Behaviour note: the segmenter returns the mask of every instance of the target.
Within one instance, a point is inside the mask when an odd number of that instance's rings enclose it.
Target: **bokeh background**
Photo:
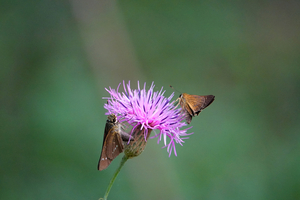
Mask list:
[[[154,140],[149,140],[146,150],[138,157],[127,162],[113,185],[109,199],[149,200],[154,199],[262,200],[267,199],[300,199],[300,32],[300,1],[164,1],[144,1],[73,0],[67,1],[31,0],[27,1],[0,1],[0,95],[1,110],[0,161],[0,199],[98,199],[103,196],[110,180],[121,159],[121,155],[104,171],[97,171],[97,165],[102,146],[104,126],[106,120],[103,97],[108,95],[104,88],[110,86],[114,88],[122,81],[130,80],[134,89],[138,80],[142,83],[147,82],[149,87],[153,80],[158,91],[163,86],[167,96],[174,92],[168,85],[172,85],[179,91],[199,95],[212,94],[216,96],[215,102],[191,122],[193,134],[183,146],[177,145],[177,157],[173,155],[169,158],[166,150]]]

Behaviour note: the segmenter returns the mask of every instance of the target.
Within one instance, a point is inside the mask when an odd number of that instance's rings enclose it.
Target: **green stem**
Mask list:
[[[129,158],[125,155],[124,155],[121,162],[119,167],[116,171],[114,175],[109,184],[104,197],[104,200],[107,200],[108,195],[113,184],[115,180],[121,169],[125,163],[128,159]]]

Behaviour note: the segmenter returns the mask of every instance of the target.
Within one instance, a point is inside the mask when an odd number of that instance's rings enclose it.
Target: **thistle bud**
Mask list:
[[[152,130],[153,129],[149,129],[145,130],[143,127],[141,130],[141,125],[137,125],[139,126],[134,127],[134,129],[132,132],[132,136],[134,139],[135,140],[131,140],[129,144],[127,143],[125,144],[125,148],[124,153],[128,158],[132,158],[137,156],[141,154],[144,150],[146,146],[148,139]]]

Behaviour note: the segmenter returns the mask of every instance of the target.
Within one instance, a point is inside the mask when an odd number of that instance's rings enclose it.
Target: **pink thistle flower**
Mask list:
[[[170,156],[173,150],[176,157],[177,155],[175,147],[175,142],[183,146],[184,140],[189,138],[185,137],[194,133],[187,133],[188,128],[180,130],[183,127],[187,125],[185,122],[181,122],[184,118],[181,113],[181,109],[174,105],[174,101],[170,102],[174,95],[174,92],[167,98],[163,96],[165,92],[162,87],[160,91],[152,92],[155,86],[153,82],[152,83],[149,90],[146,90],[146,82],[143,87],[145,88],[141,89],[138,81],[138,89],[132,90],[130,87],[130,80],[126,86],[124,80],[123,82],[124,92],[120,93],[119,89],[121,82],[118,86],[117,90],[111,88],[107,89],[105,88],[109,93],[111,97],[105,97],[102,99],[108,99],[107,103],[103,107],[108,110],[107,115],[114,113],[118,118],[120,122],[126,122],[133,127],[131,133],[139,126],[140,130],[144,129],[144,133],[145,141],[148,137],[148,133],[150,134],[151,130],[157,129],[161,132],[150,138],[158,138],[157,144],[163,139],[165,146]],[[169,142],[167,145],[167,138],[169,138]]]

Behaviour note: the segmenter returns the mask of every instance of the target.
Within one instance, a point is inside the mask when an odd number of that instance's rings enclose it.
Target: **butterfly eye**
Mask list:
[[[180,94],[179,97],[180,99],[182,96],[182,94]]]

